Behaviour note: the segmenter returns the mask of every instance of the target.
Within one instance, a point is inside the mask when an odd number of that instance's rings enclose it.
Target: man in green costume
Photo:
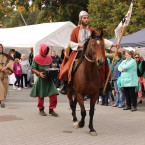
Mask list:
[[[30,96],[34,97],[38,97],[38,106],[40,113],[40,115],[45,116],[46,116],[46,113],[44,111],[44,98],[48,96],[49,96],[50,101],[49,110],[49,114],[53,115],[53,116],[57,117],[59,115],[52,109],[56,108],[57,102],[57,96],[58,92],[55,86],[52,78],[46,77],[44,76],[43,72],[40,72],[41,68],[42,69],[52,68],[53,67],[52,63],[52,59],[51,56],[48,55],[49,49],[49,48],[46,44],[42,44],[41,48],[40,49],[39,55],[35,56],[33,59],[32,65],[31,66],[32,72],[36,74],[38,77],[31,91]]]

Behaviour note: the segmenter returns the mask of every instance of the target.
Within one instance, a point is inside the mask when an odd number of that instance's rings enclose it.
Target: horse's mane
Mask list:
[[[78,63],[73,72],[73,74],[74,74],[82,62],[84,58],[85,53],[87,49],[87,48],[90,38],[85,42],[84,46],[83,51]]]
[[[87,49],[87,48],[90,38],[85,42],[83,50],[80,60],[80,61],[83,60],[85,53]]]

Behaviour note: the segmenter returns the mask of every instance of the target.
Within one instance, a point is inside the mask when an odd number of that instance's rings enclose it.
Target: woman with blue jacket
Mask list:
[[[118,85],[117,83],[118,77],[120,73],[118,70],[119,65],[123,62],[121,61],[123,61],[121,52],[118,52],[115,58],[116,61],[114,62],[111,72],[111,80],[113,81],[116,95],[116,101],[114,105],[112,106],[115,107],[121,108],[125,106],[125,97],[124,93]]]
[[[126,60],[122,61],[123,62],[119,65],[118,69],[121,73],[121,87],[125,88],[124,89],[125,96],[126,100],[126,107],[122,109],[124,110],[130,110],[131,108],[131,111],[137,111],[137,99],[135,91],[135,89],[138,85],[137,67],[137,63],[136,62],[132,57],[132,52],[128,51],[127,51],[125,55],[126,56]],[[131,106],[132,104],[132,108]]]

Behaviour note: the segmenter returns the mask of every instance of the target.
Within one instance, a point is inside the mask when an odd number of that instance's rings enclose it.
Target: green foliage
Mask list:
[[[104,34],[104,35],[106,38],[110,38],[114,37],[114,31],[122,19],[126,14],[128,11],[130,4],[131,1],[129,0],[89,0],[88,10],[90,15],[90,22],[91,26],[95,28],[96,30],[100,32],[103,28]],[[129,25],[126,29],[126,31],[125,35],[135,32],[144,28],[145,24],[145,1],[143,0],[136,0],[134,3],[132,15],[131,20]]]
[[[4,23],[6,19],[10,18],[11,14],[13,11],[14,7],[11,7],[9,1],[10,0],[7,0],[3,1],[5,0],[0,0],[0,20],[2,24]]]
[[[7,21],[4,25],[4,27],[8,27],[19,26],[25,25],[22,19],[19,15],[20,11],[21,12],[25,20],[28,25],[33,24],[48,22],[67,21],[71,21],[77,25],[78,23],[78,16],[80,11],[83,10],[87,10],[87,8],[88,0],[79,0],[81,1],[75,0],[35,0],[14,0],[10,0],[10,2],[11,6],[15,6],[17,10],[13,14],[11,18],[7,20]],[[30,1],[33,3],[30,6]]]
[[[24,26],[25,25],[23,19],[22,21],[22,17],[21,17],[19,12],[18,11],[14,11],[14,12],[10,20],[10,21],[5,24],[5,27],[11,27]],[[35,24],[38,18],[37,18],[39,15],[40,11],[38,10],[34,11],[36,12],[22,12],[22,14],[28,26],[29,25]]]
[[[23,26],[25,25],[20,15],[20,11],[21,12],[25,20],[28,25],[35,24],[51,22],[66,21],[71,21],[75,24],[77,25],[78,23],[78,16],[80,11],[83,10],[89,11],[90,19],[90,25],[94,28],[99,32],[103,29],[104,33],[104,37],[109,38],[115,37],[114,36],[114,30],[128,11],[130,3],[130,0],[75,0],[4,0],[6,1],[0,0],[0,21],[2,21],[3,25],[3,27],[10,27]],[[125,35],[135,32],[144,28],[145,24],[145,0],[135,0],[133,8],[133,11],[130,23],[128,27],[126,29]],[[32,1],[32,4],[30,5],[30,1]],[[14,7],[16,7],[16,10],[14,10]]]
[[[112,54],[107,54],[106,57],[110,59],[110,62],[112,62],[114,55]]]

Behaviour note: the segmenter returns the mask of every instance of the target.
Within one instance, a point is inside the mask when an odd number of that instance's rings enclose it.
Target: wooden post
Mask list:
[[[103,89],[103,96],[105,93],[106,87],[108,83],[108,82],[111,72],[115,59],[116,55],[118,51],[119,47],[117,47],[113,58],[111,66],[109,70],[109,71],[106,82],[105,81],[105,85]],[[117,46],[120,46],[121,40],[123,36],[126,26],[124,26],[122,30],[121,35],[119,39],[117,44],[119,45]],[[129,15],[129,13],[127,16],[128,19]],[[126,25],[127,21],[127,19],[125,22]],[[132,2],[133,4],[133,1]],[[130,8],[129,9],[130,11]]]

